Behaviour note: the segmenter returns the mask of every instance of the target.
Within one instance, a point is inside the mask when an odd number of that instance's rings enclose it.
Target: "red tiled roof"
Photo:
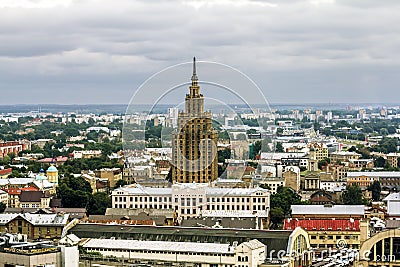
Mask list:
[[[321,220],[315,219],[317,220],[307,220],[285,219],[283,230],[293,230],[297,227],[300,227],[306,230],[313,230],[317,231],[321,230],[328,231],[335,231],[339,230],[346,231],[360,231],[360,220],[347,220],[339,219]]]
[[[10,195],[20,195],[21,191],[19,188],[10,188],[6,189],[1,189],[6,192]]]
[[[5,175],[13,173],[12,172],[12,168],[8,168],[6,169],[0,169],[0,175]]]

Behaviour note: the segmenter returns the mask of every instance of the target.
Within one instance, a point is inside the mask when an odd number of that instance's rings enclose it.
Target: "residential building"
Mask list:
[[[366,187],[367,186],[374,181],[379,181],[381,185],[382,188],[386,188],[391,189],[395,188],[396,189],[400,188],[400,172],[396,171],[390,172],[392,171],[372,172],[365,171],[363,172],[348,172],[347,175],[347,182],[350,183],[352,182],[357,183],[364,183]]]
[[[117,181],[122,179],[122,173],[120,168],[102,168],[104,169],[96,170],[95,171],[95,176],[100,178],[103,179],[107,179],[109,182],[109,186],[110,188],[114,188]]]
[[[19,143],[20,142],[2,142],[4,143],[0,143],[0,158],[3,158],[4,156],[9,154],[12,153],[17,156],[18,156],[19,152],[20,152],[25,149],[25,147],[24,145]]]
[[[20,197],[19,200],[19,206],[21,209],[28,208],[49,208],[50,206],[50,201],[52,198],[47,192],[47,194],[41,191],[21,191]]]
[[[73,154],[74,159],[78,159],[81,158],[85,159],[96,158],[100,158],[102,154],[101,150],[82,150],[80,151],[74,151]]]
[[[397,168],[399,167],[398,162],[399,156],[400,158],[400,153],[390,153],[386,155],[387,161],[387,162],[390,167]]]
[[[65,214],[61,213],[57,214],[44,214],[22,213],[17,214],[0,214],[0,232],[6,232],[14,234],[18,234],[27,235],[28,238],[33,239],[40,239],[38,238],[49,239],[60,238],[63,230],[67,223],[69,218],[69,214]]]
[[[318,161],[328,158],[328,148],[326,144],[325,143],[321,143],[313,142],[315,143],[310,143],[309,142],[308,147],[311,151],[312,148],[315,154],[315,159]]]
[[[192,85],[189,87],[190,93],[186,95],[185,102],[185,111],[178,114],[178,127],[177,131],[173,132],[172,137],[172,179],[173,183],[204,183],[213,181],[218,178],[217,157],[217,144],[218,132],[212,128],[212,123],[211,112],[204,112],[204,97],[200,92],[200,88],[197,77],[195,60],[194,58],[193,65]]]
[[[0,189],[0,202],[6,204],[8,207],[8,193],[5,191]]]
[[[283,178],[272,177],[270,178],[266,178],[262,179],[259,183],[261,186],[262,184],[264,188],[270,188],[267,190],[270,190],[271,194],[276,194],[279,187],[287,186],[286,184],[286,180]]]

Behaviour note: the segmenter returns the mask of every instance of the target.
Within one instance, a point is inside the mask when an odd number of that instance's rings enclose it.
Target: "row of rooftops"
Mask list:
[[[64,226],[67,224],[70,214],[59,213],[57,214],[44,214],[22,213],[3,213],[5,214],[0,214],[0,225],[6,225],[12,221],[19,218],[24,220],[36,226]]]

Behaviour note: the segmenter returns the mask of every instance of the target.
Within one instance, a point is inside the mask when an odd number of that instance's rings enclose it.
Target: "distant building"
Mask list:
[[[117,181],[122,179],[122,173],[120,168],[102,168],[104,169],[96,170],[95,171],[95,176],[100,178],[107,179],[109,182],[109,186],[110,188],[114,188],[116,184]]]
[[[4,143],[0,143],[0,158],[3,158],[4,156],[9,154],[12,153],[16,156],[18,156],[19,152],[20,152],[25,149],[24,145],[19,143],[20,142],[2,142]]]
[[[358,160],[361,156],[362,155],[355,152],[343,151],[339,151],[341,152],[334,152],[329,155],[330,161],[332,163],[338,163],[347,162],[351,160]]]

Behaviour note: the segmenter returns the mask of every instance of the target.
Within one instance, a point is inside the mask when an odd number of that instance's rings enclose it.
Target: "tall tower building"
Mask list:
[[[212,121],[211,112],[204,112],[204,98],[200,91],[200,87],[198,84],[198,78],[196,72],[196,63],[194,57],[193,62],[193,74],[191,80],[192,82],[189,88],[189,94],[186,94],[185,101],[185,111],[178,114],[178,129],[172,134],[172,181],[175,183],[206,183],[214,180],[218,177],[217,154],[217,141],[218,135],[217,131],[212,129]]]

